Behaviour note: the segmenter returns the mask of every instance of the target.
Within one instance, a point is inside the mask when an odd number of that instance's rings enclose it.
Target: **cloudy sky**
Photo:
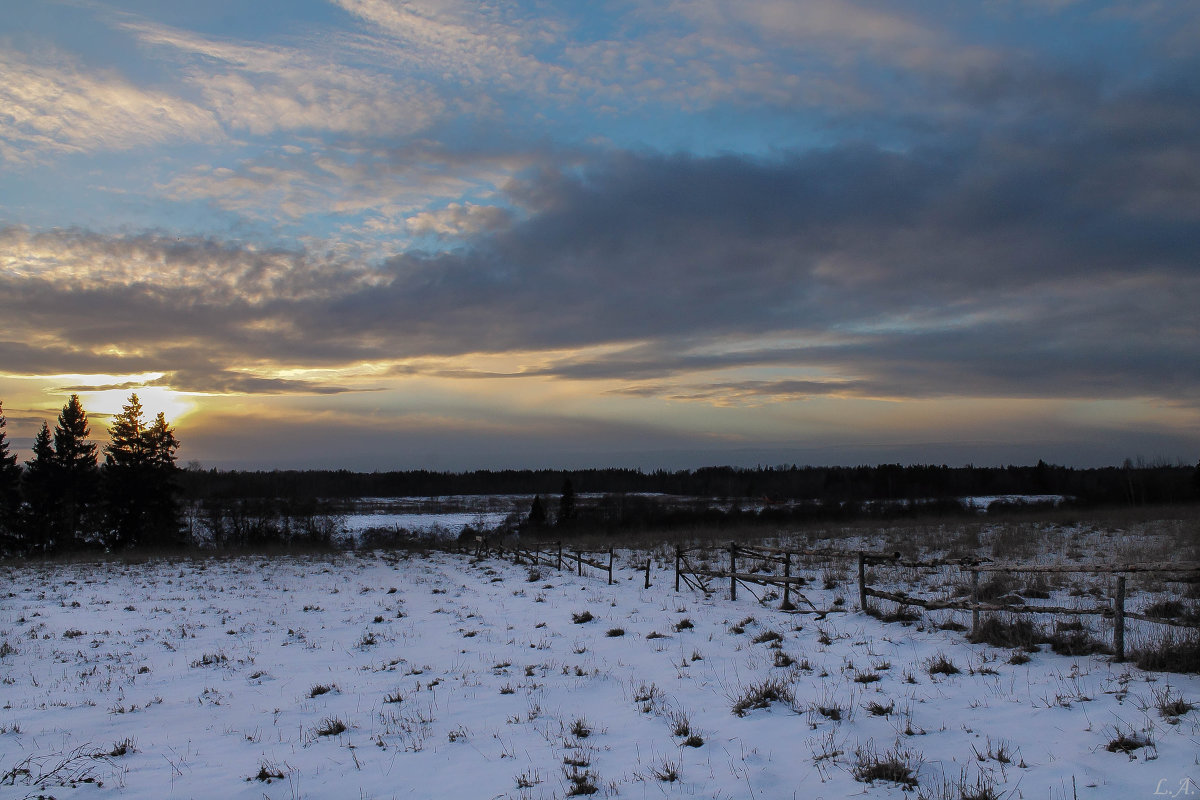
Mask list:
[[[1110,464],[1137,457],[1196,463],[1200,444],[1200,5],[1190,0],[920,0],[600,0],[583,4],[532,0],[0,1],[0,398],[22,458],[40,424],[79,392],[98,436],[130,390],[177,424],[184,459],[214,466],[468,469],[479,467],[917,462]]]

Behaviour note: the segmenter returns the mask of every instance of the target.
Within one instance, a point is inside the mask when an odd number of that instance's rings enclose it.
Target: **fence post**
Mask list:
[[[1115,654],[1115,661],[1119,663],[1125,661],[1125,616],[1124,609],[1126,590],[1126,579],[1125,575],[1118,575],[1115,602],[1115,612],[1113,642]]]
[[[560,572],[562,569],[562,542],[560,539],[557,543],[557,568]]]
[[[650,588],[650,577],[651,563],[652,559],[648,556],[647,558],[645,574],[645,581],[644,588]]]
[[[979,574],[978,570],[972,570],[971,575],[972,622],[971,629],[971,635],[972,639],[978,637],[980,617],[978,605],[979,603]]]
[[[608,575],[608,585],[612,585],[613,581],[612,577],[613,569],[613,548],[610,544],[609,550]]]
[[[863,551],[858,551],[858,582],[859,590],[860,608],[863,613],[869,613],[866,590],[865,565],[865,555]]]
[[[784,590],[783,609],[789,609],[791,605],[790,600],[790,553],[784,553]]]
[[[736,543],[731,542],[729,547],[730,557],[730,600],[735,602],[737,590],[736,567]]]
[[[676,550],[675,559],[675,592],[679,593],[681,558],[681,547],[677,545],[675,549]]]
[[[577,559],[577,568],[578,576],[582,578],[582,563],[583,565],[582,553],[576,551],[575,555]]]

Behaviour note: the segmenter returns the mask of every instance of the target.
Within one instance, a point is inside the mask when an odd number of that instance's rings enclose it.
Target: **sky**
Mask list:
[[[131,391],[177,426],[181,461],[223,468],[469,469],[900,463],[1108,465],[1128,458],[1196,464],[1200,448],[1200,5],[1189,0],[921,0],[600,0],[583,4],[530,0],[212,0],[196,2],[0,0],[0,392],[11,441],[25,459],[37,429],[78,392],[98,440]]]

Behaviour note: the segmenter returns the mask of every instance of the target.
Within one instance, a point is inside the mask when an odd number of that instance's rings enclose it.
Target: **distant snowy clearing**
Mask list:
[[[634,555],[619,552],[616,586],[599,577],[445,554],[365,554],[9,566],[0,616],[0,797],[111,798],[551,798],[592,793],[604,797],[807,798],[916,797],[961,799],[964,790],[991,789],[993,798],[1139,798],[1200,789],[1200,709],[1164,717],[1163,700],[1200,703],[1200,677],[1146,672],[1096,656],[1072,658],[1041,652],[1021,664],[1008,663],[1013,651],[967,644],[960,633],[924,626],[888,624],[853,610],[819,621],[741,599],[673,591],[673,573],[656,564],[648,590]],[[845,574],[818,579],[803,590],[822,608],[857,600]]]

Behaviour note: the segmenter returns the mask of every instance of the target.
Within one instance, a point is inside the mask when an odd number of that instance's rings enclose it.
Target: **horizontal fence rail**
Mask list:
[[[864,612],[870,613],[867,597],[883,599],[905,606],[916,606],[929,610],[947,610],[970,611],[972,615],[971,635],[973,639],[979,634],[980,612],[998,612],[1016,614],[1041,614],[1075,616],[1093,615],[1113,619],[1113,645],[1114,661],[1125,661],[1125,620],[1132,619],[1175,627],[1200,629],[1200,620],[1171,619],[1132,612],[1125,610],[1127,574],[1156,574],[1166,580],[1172,580],[1171,576],[1187,576],[1175,579],[1188,582],[1200,580],[1200,562],[1171,562],[1114,564],[1026,564],[998,563],[985,560],[957,559],[932,560],[923,562],[904,561],[897,553],[891,557],[861,552],[858,556],[858,571],[860,606]],[[1037,574],[1094,574],[1115,576],[1115,584],[1111,606],[1067,607],[1023,603],[989,603],[981,601],[979,593],[979,575],[998,573]],[[970,572],[971,590],[969,600],[944,600],[917,598],[898,592],[889,592],[872,588],[868,583],[865,569],[868,564],[875,565],[926,568],[956,567]]]
[[[1114,621],[1113,650],[1116,661],[1125,659],[1125,620],[1131,619],[1174,627],[1200,629],[1200,620],[1164,618],[1125,610],[1126,580],[1128,574],[1154,574],[1165,580],[1200,581],[1200,562],[1161,562],[1118,564],[1031,564],[999,563],[983,558],[910,559],[899,554],[827,549],[812,550],[776,548],[732,543],[723,548],[676,548],[676,592],[684,585],[691,589],[712,593],[711,580],[729,580],[729,598],[736,601],[738,586],[754,585],[780,587],[784,594],[782,609],[796,610],[791,601],[792,590],[807,583],[806,578],[792,574],[792,567],[810,559],[844,563],[856,561],[860,610],[873,614],[870,598],[926,609],[970,612],[972,616],[971,634],[973,638],[980,632],[980,612],[1072,616],[1097,616]],[[1111,604],[1075,607],[1019,602],[988,602],[980,599],[979,575],[996,573],[1113,575],[1116,583]],[[901,591],[888,591],[871,586],[867,567],[923,569],[955,568],[970,574],[970,595],[963,598],[929,598],[910,595]],[[783,566],[782,575],[738,570],[738,557]],[[694,565],[688,555],[703,551],[709,560],[728,558],[728,569]],[[820,616],[840,609],[818,609],[799,591],[794,594]]]
[[[798,588],[809,583],[806,577],[793,573],[793,568],[813,568],[816,564],[856,563],[860,610],[873,615],[870,598],[932,611],[945,610],[972,613],[971,638],[979,633],[981,612],[1031,615],[1096,616],[1113,620],[1113,649],[1115,661],[1125,660],[1125,621],[1129,619],[1178,628],[1200,629],[1200,619],[1160,617],[1126,610],[1126,581],[1130,574],[1152,574],[1168,582],[1200,582],[1200,562],[1148,562],[1121,564],[1026,564],[997,562],[984,558],[910,559],[899,554],[831,549],[789,549],[733,543],[719,549],[708,546],[675,548],[675,592],[683,588],[713,594],[713,581],[728,581],[729,599],[736,601],[739,587],[768,586],[783,590],[781,609],[816,614],[818,619],[845,607],[818,608]],[[1110,604],[1075,607],[1026,603],[1023,598],[1001,597],[1002,602],[989,602],[980,598],[980,575],[1001,574],[1085,574],[1114,576],[1115,585]],[[932,570],[952,567],[970,575],[970,595],[953,598],[918,597],[902,591],[889,591],[873,586],[868,567]],[[613,584],[614,548],[596,551],[565,549],[561,540],[535,542],[532,547],[512,546],[508,550],[515,563],[571,568],[581,577],[586,566],[605,573],[609,585]],[[477,558],[492,552],[504,557],[505,549],[478,535],[473,543]],[[782,572],[748,570],[746,559]],[[652,559],[646,557],[644,586],[649,589]],[[727,569],[707,565],[714,558],[729,564]],[[705,561],[697,566],[691,557],[699,552]],[[794,600],[807,608],[798,608]]]

